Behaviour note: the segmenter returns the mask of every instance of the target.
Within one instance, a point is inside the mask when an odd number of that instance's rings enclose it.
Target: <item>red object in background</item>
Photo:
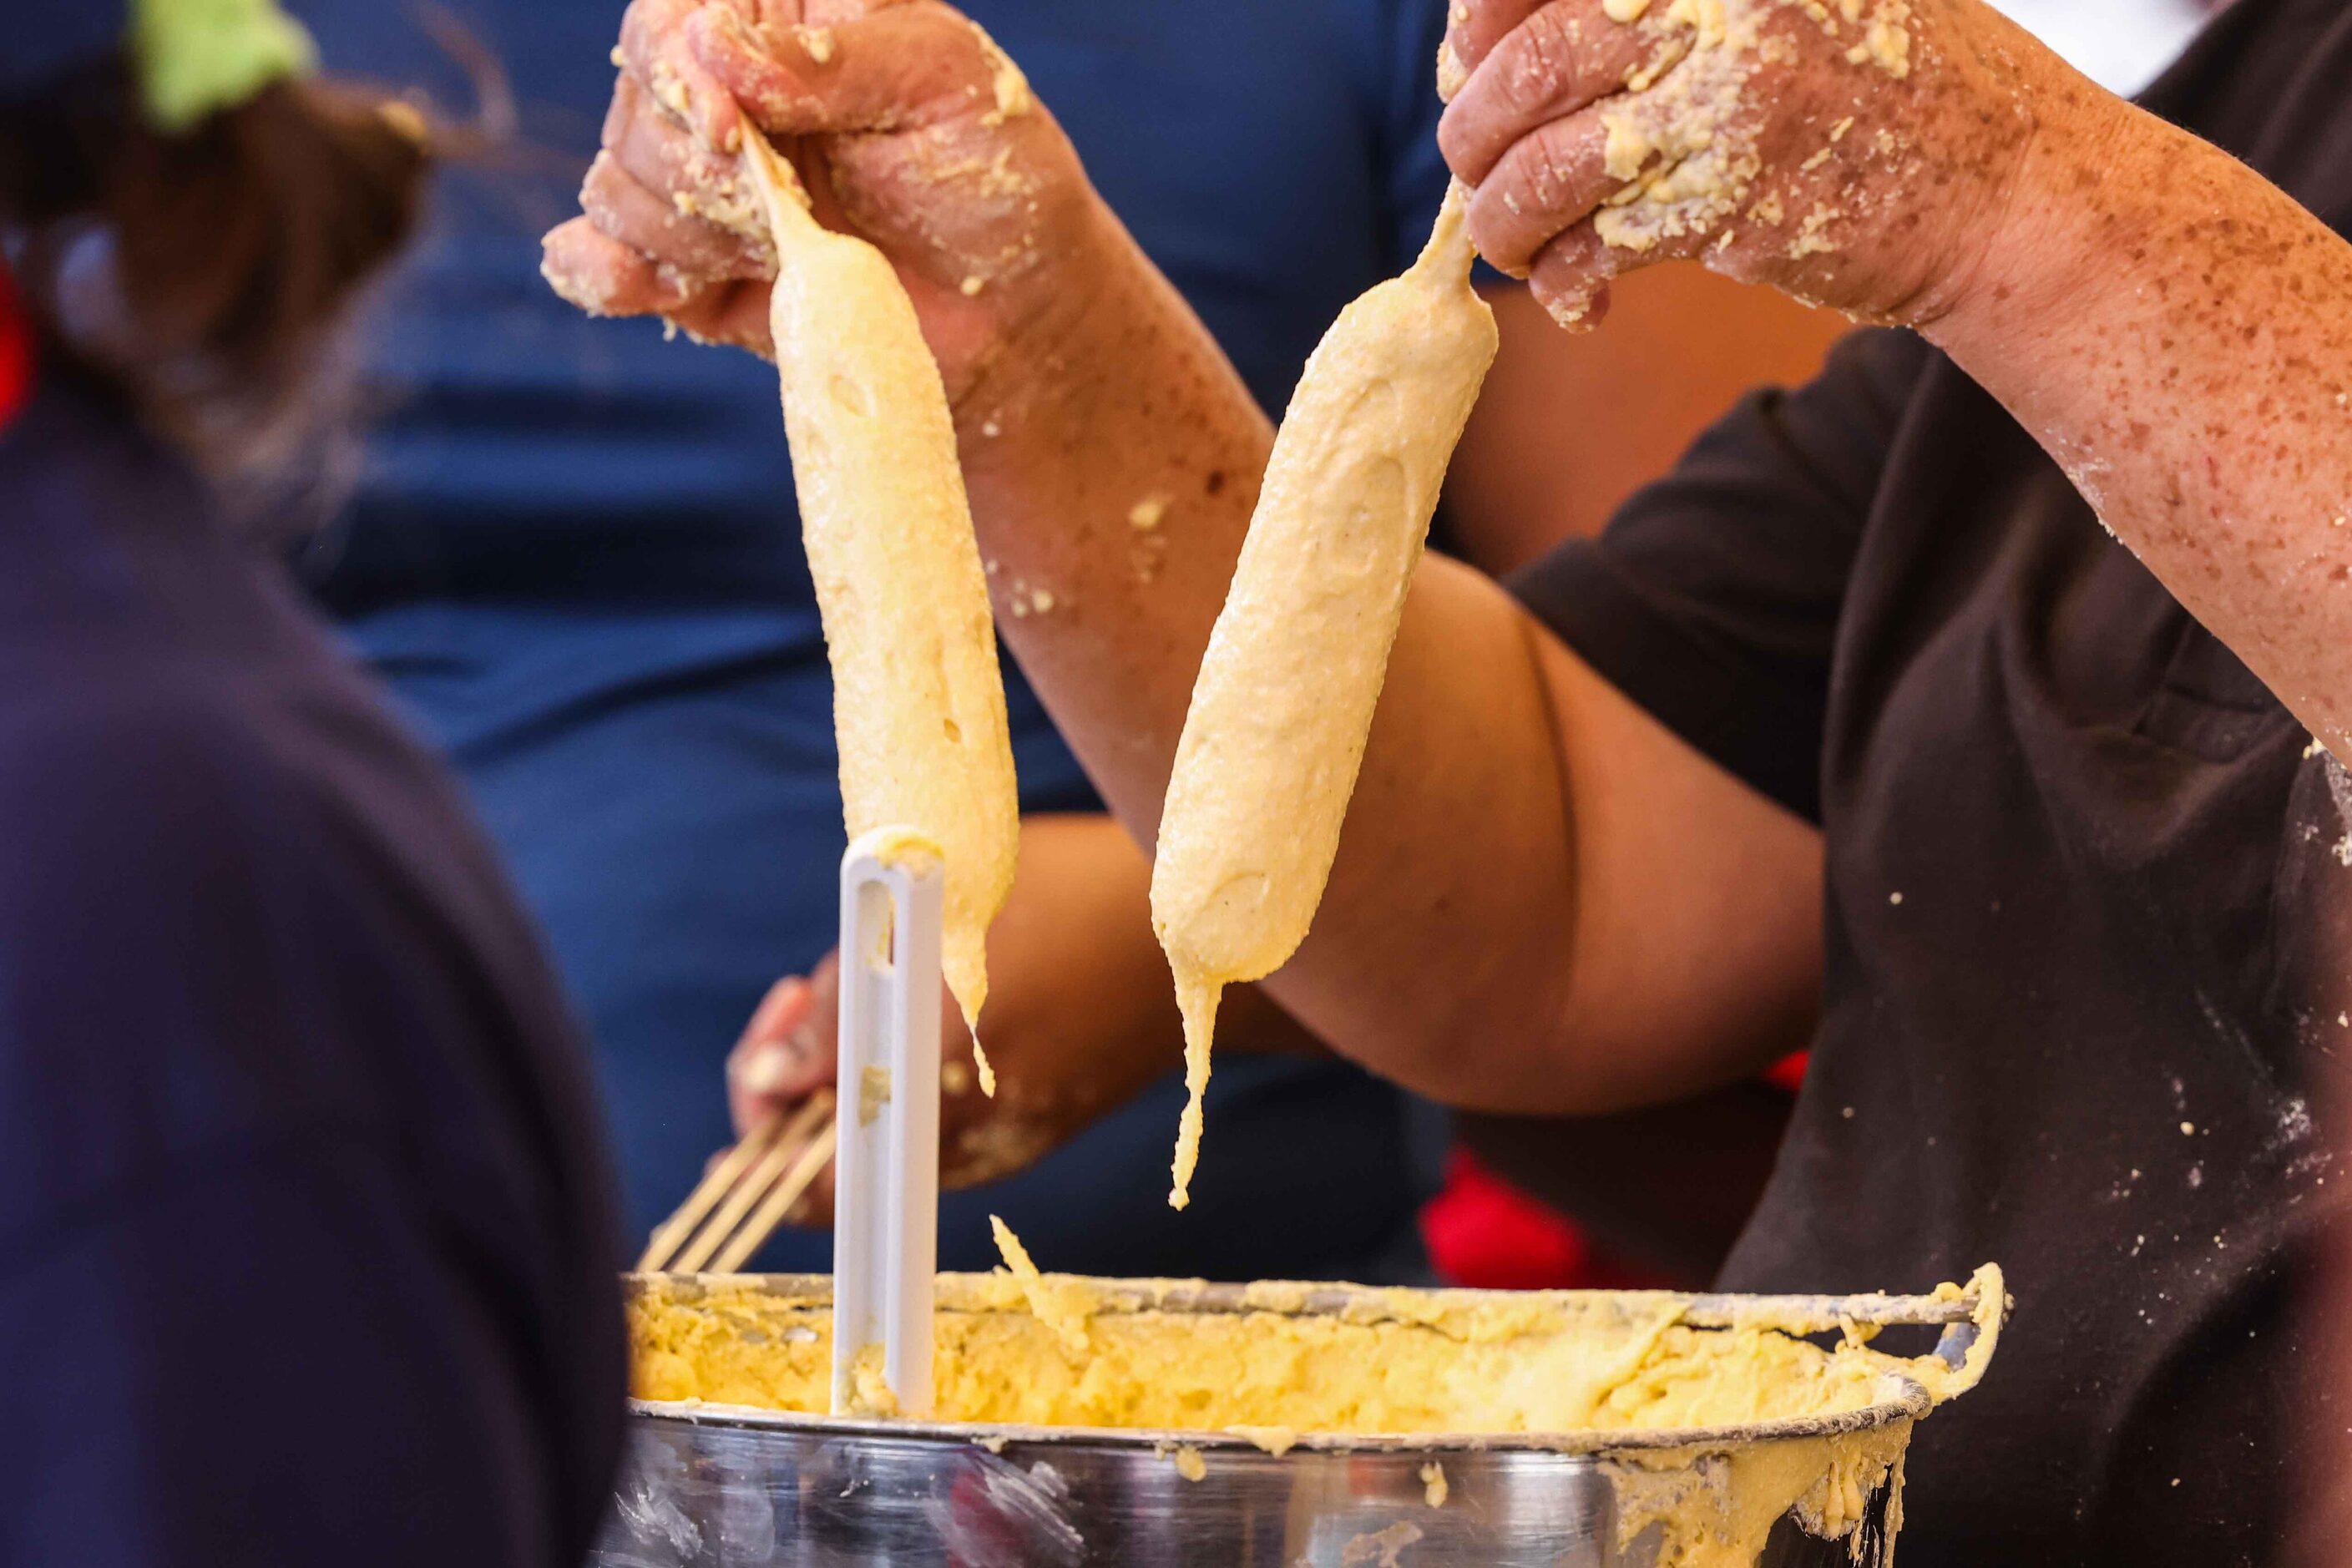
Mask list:
[[[1456,1148],[1448,1154],[1444,1188],[1423,1209],[1419,1221],[1424,1243],[1437,1274],[1447,1286],[1497,1289],[1636,1289],[1659,1287],[1664,1280],[1616,1261],[1599,1250],[1575,1222],[1494,1173],[1465,1149]]]
[[[12,280],[5,266],[0,266],[0,428],[5,428],[29,401],[35,368],[31,325],[20,308]]]
[[[1668,1283],[1633,1267],[1621,1264],[1599,1249],[1573,1220],[1494,1173],[1465,1148],[1449,1152],[1442,1192],[1421,1211],[1420,1229],[1433,1265],[1444,1284],[1465,1288],[1507,1289],[1654,1288]],[[1764,1075],[1766,1080],[1795,1095],[1804,1079],[1808,1058],[1801,1051],[1782,1059]]]
[[[1479,1289],[1534,1289],[1572,1288],[1584,1284],[1592,1249],[1580,1230],[1568,1218],[1496,1176],[1465,1150],[1457,1148],[1448,1154],[1444,1189],[1423,1210],[1420,1227],[1433,1264],[1445,1284]]]

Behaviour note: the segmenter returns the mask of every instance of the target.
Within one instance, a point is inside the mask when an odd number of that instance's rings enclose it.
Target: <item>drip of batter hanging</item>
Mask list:
[[[804,534],[832,666],[841,784],[849,837],[891,824],[915,827],[943,847],[946,863],[942,971],[969,1026],[974,1026],[987,994],[985,933],[1010,890],[1017,849],[1018,800],[993,626],[942,381],[908,298],[885,257],[863,240],[825,230],[809,214],[796,176],[756,134],[746,147],[744,165],[762,197],[778,261],[771,327]],[[974,1035],[982,1088],[992,1094],[994,1080]]]
[[[1492,312],[1469,285],[1473,251],[1464,229],[1464,193],[1450,192],[1429,243],[1412,269],[1350,303],[1309,359],[1276,441],[1255,514],[1196,683],[1161,817],[1151,893],[1155,930],[1170,961],[1184,1020],[1188,1097],[1174,1157],[1171,1205],[1183,1208],[1197,1160],[1215,1012],[1224,986],[1260,979],[1285,963],[1304,939],[1328,879],[1406,595],[1447,467],[1498,343]]]

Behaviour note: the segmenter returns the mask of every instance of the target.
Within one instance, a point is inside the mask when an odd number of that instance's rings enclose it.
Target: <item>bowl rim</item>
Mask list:
[[[1278,1455],[1244,1432],[1229,1429],[1145,1429],[850,1418],[698,1402],[627,1401],[632,1417],[644,1422],[785,1433],[830,1440],[845,1438],[926,1446],[978,1447],[995,1452],[1010,1447],[1096,1447],[1168,1454],[1181,1448],[1203,1454],[1281,1460],[1294,1454],[1377,1456],[1506,1455],[1578,1459],[1712,1452],[1852,1436],[1927,1415],[1934,1403],[1925,1386],[1899,1373],[1888,1373],[1897,1395],[1852,1411],[1715,1427],[1482,1434],[1300,1434]]]
[[[1166,1454],[1177,1449],[1278,1460],[1295,1453],[1360,1456],[1516,1455],[1581,1459],[1715,1451],[1845,1436],[1924,1417],[1936,1405],[1927,1387],[1911,1376],[1889,1372],[1882,1379],[1882,1396],[1855,1410],[1717,1426],[1524,1433],[1367,1434],[1298,1433],[1279,1456],[1244,1430],[1101,1427],[858,1418],[695,1401],[628,1400],[630,1415],[638,1421],[930,1446],[1094,1447]],[[1960,1352],[1975,1335],[1974,1301],[1884,1297],[1745,1297],[1661,1291],[1497,1291],[1439,1288],[1410,1294],[1467,1305],[1564,1299],[1680,1300],[1700,1323],[1719,1313],[1746,1317],[1760,1304],[1784,1311],[1812,1332],[1867,1313],[1874,1321],[1945,1327],[1947,1354]],[[1389,1289],[1322,1282],[1267,1282],[1248,1286],[1209,1285],[1198,1280],[1087,1279],[1085,1283],[1127,1293],[1130,1302],[1212,1310],[1269,1310],[1267,1292],[1295,1295],[1308,1311],[1339,1311],[1352,1303],[1378,1303]],[[813,1305],[830,1297],[830,1277],[803,1274],[628,1274],[622,1280],[628,1300],[653,1290],[688,1292],[719,1287],[805,1299]],[[1893,1310],[1883,1315],[1869,1310],[1874,1301]]]

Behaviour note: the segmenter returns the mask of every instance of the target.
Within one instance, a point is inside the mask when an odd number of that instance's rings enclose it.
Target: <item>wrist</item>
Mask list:
[[[2078,316],[2084,293],[2100,289],[2120,259],[2112,253],[2128,222],[2128,194],[2146,185],[2142,171],[2160,153],[2155,144],[2168,130],[2160,122],[2075,74],[2053,57],[2053,79],[2035,97],[2034,125],[2006,180],[1987,197],[1988,222],[1970,227],[1969,241],[1913,324],[1924,336],[1962,359],[2048,339]]]
[[[966,443],[994,440],[1013,426],[1033,423],[1041,407],[1065,399],[1070,377],[1103,362],[1104,340],[1122,314],[1125,261],[1118,241],[1131,245],[1107,212],[1093,210],[1077,218],[1053,247],[1056,257],[1050,277],[1034,281],[1029,308],[1002,322],[950,400],[957,427]]]
[[[1137,508],[1196,496],[1213,512],[1237,508],[1244,522],[1272,437],[1272,427],[1205,327],[1108,208],[1100,210],[1057,273],[1056,299],[1016,333],[1006,333],[954,405],[968,481],[978,490],[1009,492],[1030,512],[1046,489],[1066,500],[1118,500],[1115,510],[1146,555],[1165,544],[1151,521],[1133,521]],[[1085,495],[1100,487],[1121,492],[1118,498]],[[1206,513],[1188,507],[1196,524]]]

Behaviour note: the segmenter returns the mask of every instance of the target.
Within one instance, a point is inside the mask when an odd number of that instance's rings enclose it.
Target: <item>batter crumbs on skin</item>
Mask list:
[[[1791,259],[1801,259],[1811,255],[1834,252],[1839,247],[1826,237],[1827,226],[1843,216],[1842,211],[1823,203],[1817,205],[1805,219],[1795,240],[1791,242],[1788,253]]]
[[[1052,590],[1040,586],[1032,586],[1024,581],[1016,579],[1013,587],[1008,611],[1013,618],[1020,619],[1034,615],[1050,614],[1062,602]]]
[[[990,70],[994,110],[982,116],[982,124],[992,128],[1029,112],[1034,100],[1023,71],[978,23],[970,23]]]
[[[1899,79],[1910,74],[1910,10],[1903,0],[1671,0],[1662,18],[1641,25],[1664,31],[1678,51],[1629,79],[1629,100],[1605,116],[1607,173],[1622,184],[1594,217],[1595,233],[1611,247],[1643,254],[1669,240],[1710,234],[1746,207],[1766,166],[1756,144],[1759,117],[1748,101],[1748,85],[1761,65],[1787,57],[1787,42],[1765,32],[1764,22],[1785,3],[1799,5],[1832,37],[1853,36],[1846,58]],[[1611,20],[1632,26],[1651,11],[1644,0],[1603,0]],[[1831,134],[1833,143],[1852,126],[1850,119]],[[1815,235],[1799,238],[1799,245],[1818,245]]]

